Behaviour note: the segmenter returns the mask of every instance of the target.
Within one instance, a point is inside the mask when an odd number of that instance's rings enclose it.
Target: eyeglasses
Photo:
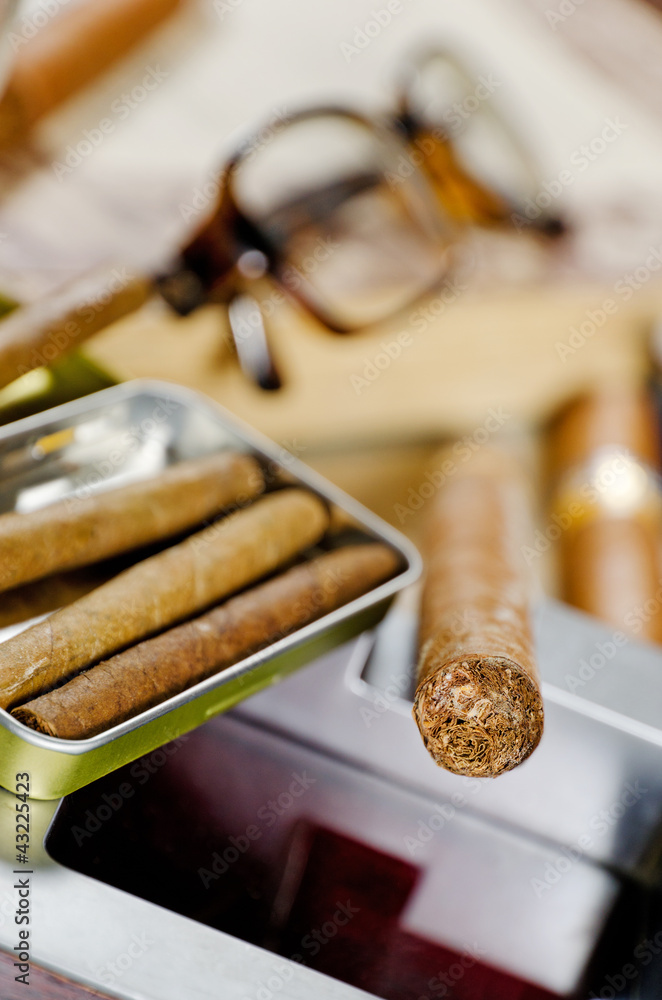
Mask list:
[[[266,294],[268,309],[281,297],[292,298],[328,330],[338,333],[354,332],[390,317],[436,287],[452,271],[459,234],[468,225],[508,226],[524,199],[537,191],[537,173],[523,143],[493,105],[492,96],[501,84],[490,76],[474,79],[458,60],[447,53],[434,50],[408,67],[393,116],[380,121],[343,108],[318,107],[270,122],[233,156],[222,175],[219,199],[213,216],[183,251],[176,269],[159,279],[160,292],[182,315],[206,301],[227,303],[231,330],[241,366],[263,388],[278,388],[281,380],[267,344],[264,310],[252,287],[276,284]],[[540,216],[536,227],[551,236],[561,229],[556,219]]]
[[[529,153],[492,98],[501,84],[491,76],[474,78],[454,56],[433,50],[406,67],[392,115],[378,120],[344,108],[320,107],[273,120],[243,143],[222,172],[216,208],[171,267],[149,282],[181,316],[208,302],[224,303],[240,367],[263,389],[279,388],[281,378],[268,341],[267,324],[270,314],[287,299],[293,300],[327,330],[345,335],[388,319],[438,286],[456,268],[462,234],[473,225],[509,227],[525,200],[538,191],[538,175]],[[540,215],[532,225],[548,236],[562,230],[558,220]]]

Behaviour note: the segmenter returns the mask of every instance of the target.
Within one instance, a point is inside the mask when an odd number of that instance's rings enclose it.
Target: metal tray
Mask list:
[[[421,558],[407,539],[288,453],[198,393],[173,384],[140,380],[113,387],[18,422],[0,430],[0,511],[30,511],[83,490],[100,491],[158,471],[171,464],[220,449],[233,449],[252,453],[347,512],[367,536],[385,542],[400,554],[405,568],[391,580],[285,638],[141,714],[92,738],[73,741],[53,738],[28,729],[0,709],[0,784],[13,792],[17,772],[30,772],[32,797],[43,799],[58,798],[183,734],[380,621],[395,594],[420,576]],[[28,623],[0,631],[0,642],[26,627]]]

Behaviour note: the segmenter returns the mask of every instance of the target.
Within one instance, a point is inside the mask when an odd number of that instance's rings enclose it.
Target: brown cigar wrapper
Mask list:
[[[82,669],[135,642],[187,618],[262,577],[321,538],[328,525],[328,512],[322,500],[301,489],[286,489],[266,497],[160,553],[134,565],[84,597],[0,645],[0,707],[8,708],[31,698]]]
[[[518,766],[536,748],[543,731],[543,708],[529,616],[529,578],[522,552],[529,512],[525,489],[508,457],[485,449],[456,474],[431,501],[426,540],[427,574],[423,590],[418,675],[413,713],[427,749],[438,764],[455,773],[479,777],[495,776]]]
[[[564,513],[573,499],[586,514],[565,530],[560,540],[562,596],[566,601],[637,638],[662,642],[662,606],[659,598],[662,576],[660,549],[662,522],[662,496],[655,475],[660,469],[660,454],[655,411],[649,395],[643,390],[625,387],[605,390],[585,397],[565,409],[551,431],[549,446],[552,471],[556,487],[558,512]],[[588,502],[581,490],[587,484],[592,487],[591,461],[602,453],[609,468],[621,456],[628,454],[649,472],[650,488],[639,505],[626,512],[611,505],[608,486],[599,491],[596,499]],[[649,613],[637,614],[648,605]]]
[[[64,500],[31,513],[11,513],[0,515],[0,592],[63,570],[78,568],[174,535],[215,516],[224,508],[234,504],[245,504],[264,489],[264,479],[257,461],[247,454],[219,453],[176,464],[155,477],[89,497]]]
[[[41,732],[63,739],[80,739],[92,736],[134,716],[203,679],[235,663],[357,597],[394,575],[399,565],[395,552],[378,543],[340,549],[316,558],[234,598],[202,616],[137,645],[88,670],[61,687],[14,710],[15,718]]]

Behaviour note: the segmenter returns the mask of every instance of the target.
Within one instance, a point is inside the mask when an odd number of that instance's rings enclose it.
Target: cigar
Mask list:
[[[242,593],[204,615],[143,642],[82,673],[64,685],[12,711],[19,721],[40,732],[63,739],[85,739],[136,715],[213,674],[219,672],[363,594],[395,574],[399,560],[392,550],[379,543],[341,548],[293,568],[263,584]]]
[[[0,389],[34,368],[48,365],[115,321],[140,308],[152,296],[153,288],[151,279],[144,277],[125,277],[123,268],[104,267],[96,269],[67,283],[49,296],[16,309],[0,321]]]
[[[0,144],[8,144],[22,139],[38,121],[102,73],[123,56],[176,9],[181,0],[87,0],[71,10],[63,12],[18,51],[5,92],[0,101]]]
[[[522,551],[528,519],[527,493],[511,458],[495,450],[483,449],[453,475],[430,502],[425,549],[427,572],[423,589],[417,682],[413,713],[428,751],[439,765],[457,774],[480,777],[496,776],[522,763],[537,746],[543,731],[543,709],[529,614],[529,579]]]
[[[646,390],[633,387],[613,387],[594,392],[574,401],[562,411],[553,425],[549,443],[549,457],[552,475],[557,478],[569,470],[583,464],[599,450],[607,446],[630,452],[641,463],[655,469],[660,465],[660,448],[653,403]]]
[[[258,462],[250,456],[237,453],[219,452],[208,456],[176,464],[155,477],[85,498],[68,498],[31,513],[9,513],[0,515],[0,592],[63,570],[78,568],[177,534],[211,518],[232,504],[245,504],[261,492],[265,484]]]
[[[88,666],[136,642],[204,610],[225,597],[266,575],[321,538],[328,525],[328,511],[321,499],[301,489],[284,489],[268,496],[163,551],[132,566],[87,595],[0,645],[0,707],[5,709],[32,698]]]
[[[662,524],[662,498],[659,481],[660,451],[654,407],[646,391],[628,387],[597,392],[571,404],[560,416],[551,430],[549,447],[553,492],[550,515],[559,532],[562,596],[568,602],[633,636],[662,643],[660,532]]]

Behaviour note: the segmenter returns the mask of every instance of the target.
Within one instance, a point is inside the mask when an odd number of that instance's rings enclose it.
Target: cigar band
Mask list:
[[[608,445],[598,449],[585,461],[568,470],[562,477],[555,491],[551,508],[553,518],[565,529],[575,529],[595,520],[616,519],[634,519],[659,523],[662,516],[662,479],[658,473],[626,448],[616,445]]]

